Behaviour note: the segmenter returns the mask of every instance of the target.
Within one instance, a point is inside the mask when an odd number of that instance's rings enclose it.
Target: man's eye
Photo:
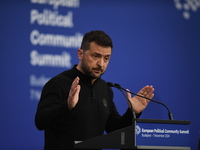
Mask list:
[[[98,55],[95,55],[92,57],[97,58],[98,58]]]
[[[109,60],[109,57],[107,57],[103,58],[107,61]]]

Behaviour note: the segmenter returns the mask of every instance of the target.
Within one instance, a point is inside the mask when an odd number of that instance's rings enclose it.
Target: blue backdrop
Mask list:
[[[174,120],[190,120],[190,145],[192,150],[196,150],[200,129],[200,124],[199,117],[200,111],[199,107],[200,63],[200,0],[139,0],[92,0],[65,0],[61,1],[39,0],[0,0],[0,44],[0,92],[0,134],[1,138],[0,143],[0,149],[5,150],[43,150],[43,132],[37,130],[34,124],[34,117],[39,99],[41,90],[44,84],[48,79],[78,63],[77,52],[83,35],[90,30],[103,30],[110,35],[114,44],[113,54],[108,69],[102,78],[107,81],[118,83],[136,93],[144,86],[148,84],[155,87],[155,99],[168,105],[174,116]],[[168,119],[167,110],[163,107],[154,103],[150,103],[148,107],[143,113],[141,118],[162,119]],[[115,96],[115,101],[118,109],[121,115],[126,110],[127,106],[124,96],[118,91],[114,89]]]

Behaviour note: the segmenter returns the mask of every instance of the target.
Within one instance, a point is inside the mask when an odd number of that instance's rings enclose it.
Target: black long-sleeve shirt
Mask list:
[[[40,102],[39,102],[35,118],[35,122],[37,129],[45,131],[45,143],[44,150],[70,150],[74,149],[73,142],[76,141],[81,141],[101,135],[105,132],[103,131],[109,132],[132,124],[132,113],[128,108],[124,115],[120,116],[117,110],[113,101],[113,93],[111,88],[107,85],[105,81],[99,78],[91,85],[91,78],[85,75],[75,68],[77,67],[75,65],[71,70],[65,71],[54,77],[46,83],[42,91]],[[68,94],[70,90],[72,82],[77,76],[80,78],[80,82],[81,90],[79,96],[79,100],[76,106],[70,111],[68,108],[67,102]]]

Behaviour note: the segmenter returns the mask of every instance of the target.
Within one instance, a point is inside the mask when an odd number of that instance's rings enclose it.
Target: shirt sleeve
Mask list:
[[[66,116],[72,112],[68,109],[67,102],[67,94],[65,94],[61,87],[56,83],[52,81],[49,81],[43,88],[41,96],[40,101],[38,104],[37,111],[35,117],[35,123],[36,127],[40,130],[43,130],[48,128],[59,122],[61,120]],[[67,92],[67,89],[66,90]]]

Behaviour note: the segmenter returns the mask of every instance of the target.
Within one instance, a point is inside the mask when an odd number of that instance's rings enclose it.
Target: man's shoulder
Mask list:
[[[67,70],[60,73],[51,78],[47,83],[48,84],[57,83],[55,84],[61,85],[66,84],[64,85],[68,84],[72,84],[70,83],[74,81],[72,80],[76,77],[75,76],[72,70],[70,69],[71,70]]]
[[[72,70],[68,70],[64,71],[58,74],[51,79],[51,80],[56,81],[62,82],[66,80],[72,80],[70,79],[74,78],[75,75],[74,74]]]

